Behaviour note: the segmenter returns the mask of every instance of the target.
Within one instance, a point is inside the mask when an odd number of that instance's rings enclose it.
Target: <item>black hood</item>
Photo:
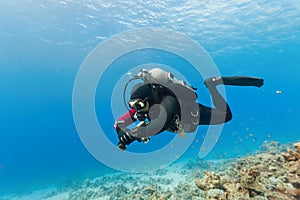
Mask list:
[[[152,85],[150,84],[138,84],[134,86],[130,94],[130,98],[131,100],[138,99],[146,100],[148,101],[150,105],[152,105],[154,104],[153,93]]]

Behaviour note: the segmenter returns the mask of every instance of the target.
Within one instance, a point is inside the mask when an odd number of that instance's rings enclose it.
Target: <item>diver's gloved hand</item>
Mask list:
[[[150,138],[148,137],[144,138],[140,138],[139,141],[139,142],[148,143],[150,140]]]
[[[131,136],[132,134],[138,142],[148,143],[150,140],[150,138],[148,137],[139,137],[142,136],[142,133],[144,129],[144,127],[140,126],[138,127],[137,127],[133,129],[132,128],[132,132]]]
[[[118,147],[122,150],[126,150],[126,145],[132,144],[131,143],[135,140],[137,139],[131,135],[131,131],[128,129],[125,130],[127,131],[123,131],[123,130],[119,128],[120,129],[117,129],[118,136],[119,140]]]
[[[205,80],[204,83],[208,89],[209,88],[215,87],[223,82],[222,77],[218,76],[219,77],[211,77]]]

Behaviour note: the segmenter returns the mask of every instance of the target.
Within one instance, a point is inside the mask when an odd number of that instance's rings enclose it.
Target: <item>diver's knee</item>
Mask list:
[[[233,117],[231,112],[230,111],[228,112],[227,110],[226,115],[225,122],[227,122],[233,119],[231,118]]]

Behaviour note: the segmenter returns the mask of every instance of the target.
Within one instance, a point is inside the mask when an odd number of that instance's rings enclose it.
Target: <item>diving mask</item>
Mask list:
[[[128,103],[130,107],[134,109],[138,112],[143,112],[148,111],[149,107],[149,105],[148,101],[147,101],[140,99],[133,99],[135,100],[130,100]]]

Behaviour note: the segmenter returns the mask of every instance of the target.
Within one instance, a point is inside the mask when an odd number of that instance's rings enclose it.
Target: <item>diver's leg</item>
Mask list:
[[[217,87],[210,87],[207,89],[209,89],[215,109],[213,109],[213,111],[215,114],[217,118],[219,117],[224,118],[224,122],[230,121],[232,118],[232,114],[229,106],[225,100],[216,88]],[[211,116],[214,117],[214,115]],[[218,119],[216,120],[219,121]]]
[[[205,84],[209,90],[212,98],[213,103],[215,107],[216,108],[210,108],[199,104],[200,112],[200,117],[199,124],[218,124],[226,122],[231,120],[232,118],[232,114],[229,106],[225,100],[216,88],[217,85],[222,84],[226,85],[247,86],[251,86],[260,87],[264,84],[264,80],[262,79],[246,76],[234,76],[230,77],[212,77],[205,80]]]
[[[199,125],[211,125],[222,124],[231,120],[232,117],[231,112],[225,112],[221,110],[215,109],[217,108],[212,108],[199,104],[200,115],[199,120]]]
[[[200,113],[200,117],[199,124],[219,124],[227,122],[231,120],[232,118],[232,114],[229,106],[226,102],[225,100],[216,88],[215,86],[211,86],[213,87],[208,87],[209,90],[212,98],[213,103],[215,107],[216,108],[210,108],[199,104]]]
[[[208,87],[209,90],[212,98],[213,103],[216,109],[226,112],[229,111],[230,113],[230,109],[226,101],[225,100],[216,88],[217,87]]]

